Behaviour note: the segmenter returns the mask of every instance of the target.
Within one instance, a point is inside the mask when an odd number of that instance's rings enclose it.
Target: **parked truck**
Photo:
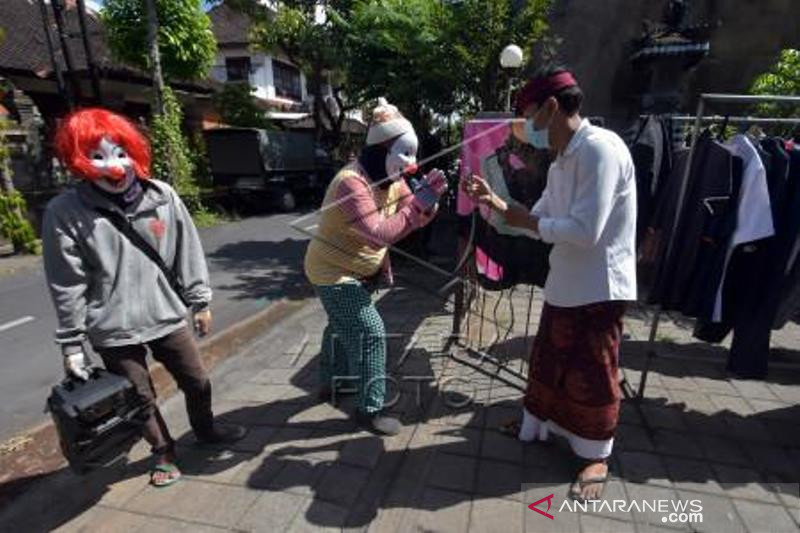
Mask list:
[[[278,131],[249,128],[218,128],[204,131],[212,173],[216,191],[233,195],[238,203],[257,208],[275,206],[287,212],[296,208],[299,199],[318,199],[334,174],[335,168],[329,156],[317,146],[312,133],[289,131]]]

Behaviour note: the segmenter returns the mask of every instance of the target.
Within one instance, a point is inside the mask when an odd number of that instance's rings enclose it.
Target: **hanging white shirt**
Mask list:
[[[744,167],[738,202],[736,227],[728,246],[721,280],[717,290],[712,320],[716,322],[721,321],[722,309],[722,295],[726,271],[734,249],[739,245],[773,236],[775,233],[765,167],[758,152],[749,139],[744,135],[736,135],[724,146],[735,155],[743,159]]]
[[[539,218],[539,234],[541,239],[554,245],[550,255],[550,270],[545,287],[545,299],[549,304],[560,307],[572,307],[607,301],[631,301],[637,298],[635,248],[636,208],[636,189],[634,165],[629,150],[619,136],[609,130],[592,125],[584,119],[564,151],[558,156],[549,169],[547,185],[540,200],[530,212]]]

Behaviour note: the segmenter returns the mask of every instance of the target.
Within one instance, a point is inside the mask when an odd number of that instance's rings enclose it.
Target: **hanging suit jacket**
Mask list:
[[[736,227],[738,200],[743,171],[743,162],[717,141],[706,130],[697,140],[679,224],[674,239],[674,246],[670,257],[666,258],[666,264],[659,282],[658,300],[665,309],[680,311],[688,316],[699,317],[711,317],[727,254],[728,243]]]

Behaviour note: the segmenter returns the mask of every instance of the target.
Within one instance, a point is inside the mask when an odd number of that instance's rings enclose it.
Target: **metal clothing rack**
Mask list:
[[[739,116],[715,115],[699,116],[701,123],[714,123],[727,121],[733,124],[796,124],[800,123],[800,118],[779,118]],[[699,117],[686,115],[667,115],[671,121],[690,122],[696,121]],[[639,117],[642,118],[646,117],[646,114]]]
[[[800,118],[757,117],[735,116],[704,116],[707,103],[743,104],[766,103],[792,103],[800,105],[800,97],[794,96],[760,95],[761,96],[730,94],[704,93],[699,96],[695,116],[671,116],[671,120],[693,122],[691,140],[692,142],[681,183],[676,210],[678,214],[673,221],[672,231],[668,241],[665,260],[671,256],[673,251],[675,236],[680,220],[680,213],[684,202],[697,140],[703,123],[712,122],[723,122],[743,124],[800,124]],[[656,309],[651,323],[648,346],[637,394],[633,399],[640,400],[644,397],[647,379],[652,358],[658,355],[655,348],[655,342],[662,311],[660,304]]]
[[[516,324],[516,317],[513,304],[514,287],[500,291],[492,313],[494,318],[489,320],[489,327],[495,327],[495,342],[485,350],[479,348],[483,343],[484,322],[486,322],[486,292],[470,274],[472,270],[467,266],[470,261],[474,261],[474,235],[478,214],[474,211],[471,215],[471,228],[469,237],[460,253],[462,256],[456,271],[461,272],[460,282],[456,286],[452,331],[444,348],[451,359],[460,364],[489,375],[511,387],[524,391],[527,376],[523,369],[524,357],[520,359],[519,371],[512,369],[509,362],[501,360],[490,353],[494,344],[502,337],[504,341],[508,339]],[[471,346],[469,340],[472,309],[473,303],[479,303],[478,347]],[[510,312],[510,323],[505,326],[506,334],[500,335],[500,323],[497,316],[498,309],[504,298],[508,300]],[[527,315],[524,320],[525,328],[525,338],[529,338],[529,331],[534,295],[534,287],[530,285],[527,304]],[[476,361],[458,354],[459,350],[476,358]],[[490,373],[483,367],[487,363],[496,370]],[[466,320],[466,333],[462,335],[462,320]]]

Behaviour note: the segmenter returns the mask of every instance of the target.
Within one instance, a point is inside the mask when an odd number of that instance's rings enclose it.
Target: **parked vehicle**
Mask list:
[[[334,166],[328,154],[316,145],[313,134],[304,132],[266,130],[251,128],[218,128],[204,131],[215,189],[229,192],[238,202],[253,207],[276,206],[285,211],[295,210],[299,199],[318,199],[333,176]]]

